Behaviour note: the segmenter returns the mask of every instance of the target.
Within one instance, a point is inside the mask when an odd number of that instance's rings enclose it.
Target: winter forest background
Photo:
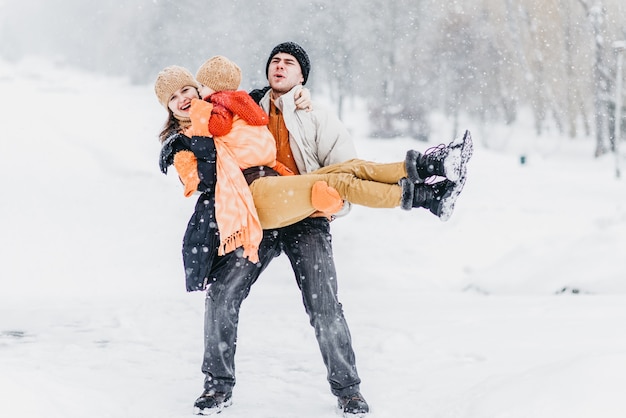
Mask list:
[[[341,115],[355,96],[367,100],[372,137],[408,136],[428,140],[433,112],[443,113],[453,121],[451,134],[457,134],[459,119],[463,114],[487,126],[496,124],[515,125],[521,112],[531,112],[535,133],[554,132],[576,139],[582,136],[596,139],[589,155],[599,155],[612,149],[617,64],[616,42],[626,40],[626,7],[622,0],[488,0],[443,2],[431,0],[359,0],[255,1],[129,0],[123,1],[41,0],[12,1],[0,0],[0,57],[13,61],[30,54],[42,54],[60,65],[75,66],[109,75],[122,75],[137,83],[151,83],[159,69],[175,63],[195,70],[207,57],[221,53],[238,62],[244,72],[243,89],[265,85],[264,67],[270,48],[280,41],[293,40],[303,45],[310,55],[314,65],[309,84],[317,94],[328,94]],[[500,137],[482,134],[485,147],[502,147]]]

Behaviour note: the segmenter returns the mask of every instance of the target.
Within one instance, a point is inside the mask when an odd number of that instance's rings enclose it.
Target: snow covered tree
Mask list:
[[[594,111],[596,144],[595,155],[599,156],[607,152],[606,140],[608,136],[608,113],[609,109],[608,105],[609,97],[609,71],[606,60],[605,41],[605,20],[606,10],[601,1],[583,0],[578,0],[584,9],[592,29],[593,39],[592,43],[594,52],[593,58],[593,99]]]

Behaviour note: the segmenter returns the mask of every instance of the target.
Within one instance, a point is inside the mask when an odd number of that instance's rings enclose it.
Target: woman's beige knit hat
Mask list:
[[[196,80],[200,83],[208,87],[217,92],[227,90],[234,91],[238,89],[241,82],[241,69],[233,62],[223,56],[214,56],[206,61],[198,70],[196,76]]]
[[[198,89],[198,85],[192,74],[188,70],[183,67],[177,66],[168,66],[159,73],[155,82],[155,93],[160,103],[168,110],[168,104],[170,99],[175,92],[185,86],[192,86]]]

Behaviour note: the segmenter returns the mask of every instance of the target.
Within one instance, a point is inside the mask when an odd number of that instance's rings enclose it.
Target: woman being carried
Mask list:
[[[174,164],[185,187],[185,195],[189,196],[195,191],[208,192],[215,186],[216,217],[221,239],[218,254],[225,254],[239,247],[244,247],[244,254],[254,261],[262,229],[279,228],[299,221],[317,212],[332,214],[340,210],[344,201],[370,207],[385,208],[400,207],[404,209],[425,208],[443,220],[449,219],[465,180],[466,164],[473,152],[469,133],[445,147],[438,147],[431,155],[409,150],[403,162],[381,164],[356,159],[322,168],[314,172],[296,176],[276,160],[276,143],[267,127],[268,117],[246,92],[237,91],[241,80],[240,68],[224,57],[218,56],[207,60],[197,72],[196,78],[199,83],[200,100],[188,72],[180,67],[169,67],[160,73],[155,88],[160,101],[170,112],[169,122],[161,136],[162,142],[161,168],[165,173],[169,165]],[[423,181],[432,176],[447,177],[440,182],[428,184]],[[217,177],[217,183],[205,181]],[[180,132],[185,135],[167,135]],[[207,152],[214,147],[217,152]]]

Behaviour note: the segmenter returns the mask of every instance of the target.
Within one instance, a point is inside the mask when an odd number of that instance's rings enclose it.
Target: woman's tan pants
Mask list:
[[[250,186],[254,201],[263,229],[271,229],[283,227],[297,222],[306,218],[316,212],[311,202],[311,191],[313,184],[319,181],[324,181],[330,186],[336,189],[344,200],[360,205],[375,208],[392,208],[400,206],[402,193],[402,189],[399,183],[400,179],[407,176],[405,162],[389,163],[374,163],[369,161],[353,159],[342,163],[327,166],[313,172],[301,175],[262,177],[254,181]]]

